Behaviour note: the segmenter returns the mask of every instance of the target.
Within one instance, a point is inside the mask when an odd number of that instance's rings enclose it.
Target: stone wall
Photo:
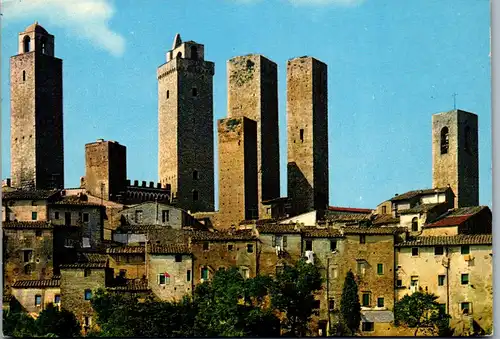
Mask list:
[[[26,310],[29,313],[39,313],[45,309],[50,304],[56,305],[55,302],[55,295],[61,296],[60,288],[12,288],[12,296],[14,296]],[[42,304],[38,306],[35,303],[35,298],[37,295],[41,295]]]
[[[276,266],[281,266],[285,264],[291,265],[295,265],[302,255],[301,241],[301,237],[300,233],[283,233],[281,234],[261,233],[259,238],[261,242],[259,257],[259,274],[270,275],[276,275]],[[287,242],[286,247],[282,247],[283,251],[280,255],[276,253],[276,248],[273,244],[273,237],[277,236],[280,237],[286,236]]]
[[[133,225],[154,225],[169,226],[175,229],[179,229],[185,226],[191,226],[199,224],[191,215],[180,209],[167,205],[151,202],[149,203],[145,203],[125,209],[120,212],[122,221],[126,224]],[[168,220],[163,221],[163,211],[168,211]]]
[[[193,261],[191,255],[179,254],[181,261],[176,263],[176,255],[172,254],[150,254],[148,257],[148,276],[149,284],[154,294],[162,300],[173,301],[180,301],[184,295],[192,295],[193,285]],[[170,275],[170,279],[164,284],[160,284],[158,275],[161,273],[167,273]]]
[[[48,215],[47,200],[8,200],[6,210],[9,216],[9,221],[45,221],[49,220]],[[36,219],[33,219],[33,212],[36,212]],[[7,221],[5,218],[3,221]]]

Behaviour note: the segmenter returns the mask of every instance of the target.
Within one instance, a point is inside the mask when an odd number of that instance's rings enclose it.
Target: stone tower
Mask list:
[[[258,204],[257,177],[257,123],[253,120],[243,117],[237,118],[230,118],[218,120],[219,160],[219,204],[218,223],[220,228],[228,228],[233,225],[238,226],[242,220],[246,220],[255,219]]]
[[[311,57],[303,57],[289,60],[287,66],[287,111],[288,143],[288,196],[292,201],[292,207],[293,213],[298,214],[314,210],[323,211],[328,207],[329,187],[328,150],[327,65]]]
[[[246,117],[257,122],[257,151],[258,185],[258,214],[254,217],[265,215],[265,209],[262,202],[280,197],[279,143],[278,111],[277,65],[273,62],[261,55],[248,55],[236,57],[228,61],[227,65],[228,81],[228,106],[229,118]]]
[[[159,131],[159,180],[163,187],[170,183],[173,200],[179,207],[193,212],[202,211],[214,211],[214,164],[213,145],[214,141],[213,130],[213,86],[214,62],[204,61],[204,46],[193,41],[183,42],[177,33],[171,50],[167,52],[167,62],[157,69],[158,89]]]
[[[87,192],[93,196],[107,200],[116,201],[119,194],[123,194],[126,189],[126,147],[115,141],[106,141],[100,139],[96,142],[85,144],[85,187]]]
[[[475,206],[479,205],[479,179],[478,156],[478,118],[476,114],[460,110],[454,110],[432,115],[432,144],[433,166],[433,187],[446,187],[449,183],[455,195],[455,207]]]
[[[43,189],[64,188],[63,120],[62,65],[62,60],[54,56],[54,36],[50,34],[38,23],[34,23],[19,34],[19,40],[18,54],[10,58],[11,107],[11,166],[12,186],[17,188],[34,189]]]

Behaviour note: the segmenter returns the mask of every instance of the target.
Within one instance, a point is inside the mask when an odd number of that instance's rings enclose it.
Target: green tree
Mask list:
[[[448,336],[450,332],[449,323],[450,316],[446,314],[440,304],[436,301],[438,297],[430,293],[416,292],[410,295],[406,295],[394,305],[395,326],[399,326],[404,325],[415,329],[414,335],[417,336],[418,331],[421,329],[425,329],[432,335]]]
[[[351,270],[347,274],[345,279],[342,293],[340,309],[341,313],[341,324],[345,324],[350,333],[341,333],[344,335],[353,335],[358,331],[361,320],[361,309],[358,292],[358,287],[354,275]]]
[[[271,303],[274,308],[284,313],[285,317],[282,325],[287,335],[298,336],[303,336],[307,335],[309,322],[314,308],[314,293],[321,288],[322,280],[321,275],[317,267],[312,264],[306,263],[304,259],[300,259],[296,266],[284,266],[283,271],[278,274],[271,288]]]
[[[3,311],[3,332],[6,336],[21,337],[32,337],[36,336],[36,332],[35,321],[31,316],[27,314],[15,297],[12,297],[9,303],[9,309]]]
[[[53,306],[53,304],[49,304],[46,309],[45,309],[40,313],[35,322],[36,331],[40,336],[44,336],[51,334],[61,337],[72,337],[79,336],[81,328],[79,323],[73,313],[65,309],[59,310],[59,308]]]

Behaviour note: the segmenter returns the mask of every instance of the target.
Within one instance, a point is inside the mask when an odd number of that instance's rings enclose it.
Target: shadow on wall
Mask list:
[[[304,175],[302,171],[295,162],[289,162],[287,166],[288,174],[288,196],[292,201],[292,211],[293,215],[297,215],[311,211],[315,209],[314,202],[314,192],[313,188]]]

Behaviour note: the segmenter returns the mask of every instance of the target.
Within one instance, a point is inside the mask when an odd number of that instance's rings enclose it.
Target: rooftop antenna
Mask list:
[[[456,110],[456,97],[458,94],[457,93],[453,93],[452,97],[453,95],[454,105],[454,110]]]

